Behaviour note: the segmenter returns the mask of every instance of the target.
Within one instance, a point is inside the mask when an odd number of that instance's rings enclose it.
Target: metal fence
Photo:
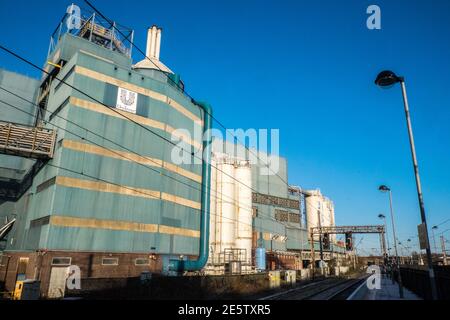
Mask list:
[[[411,267],[402,266],[401,271],[402,281],[404,286],[411,291],[422,298],[427,300],[431,299],[431,291],[429,279],[428,274],[428,270],[424,267]],[[450,266],[434,266],[438,296],[439,300],[450,300]]]

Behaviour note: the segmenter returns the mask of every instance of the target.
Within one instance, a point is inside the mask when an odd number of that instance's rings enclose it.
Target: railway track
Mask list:
[[[316,282],[313,282],[303,286],[262,298],[261,300],[345,300],[366,278],[366,276],[356,279],[352,279],[330,278]]]

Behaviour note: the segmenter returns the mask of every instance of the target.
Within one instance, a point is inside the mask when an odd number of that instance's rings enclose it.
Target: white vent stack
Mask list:
[[[136,69],[154,69],[169,73],[174,73],[160,61],[160,53],[161,47],[162,29],[154,24],[152,27],[147,30],[146,58],[138,63],[133,67]]]
[[[152,27],[148,29],[147,34],[146,56],[150,58],[154,58],[158,60],[159,60],[160,55],[161,41],[162,29],[157,27],[158,26],[154,25]]]

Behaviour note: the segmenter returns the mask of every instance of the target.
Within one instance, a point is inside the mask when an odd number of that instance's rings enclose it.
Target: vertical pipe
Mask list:
[[[155,56],[156,38],[156,32],[157,28],[156,26],[152,26],[151,31],[151,38],[150,51],[150,55],[147,57],[154,58]]]
[[[146,56],[149,57],[151,56],[151,51],[152,35],[152,29],[150,28],[149,27],[147,31],[147,35],[146,52]]]
[[[157,30],[156,37],[155,58],[158,60],[159,60],[160,56],[161,38],[162,36],[162,31],[159,27]]]
[[[193,102],[203,110],[204,117],[203,140],[202,182],[201,201],[200,233],[199,255],[197,259],[185,261],[181,260],[169,260],[169,270],[181,272],[186,271],[197,271],[202,269],[207,262],[209,253],[209,240],[210,208],[210,195],[211,173],[211,138],[212,140],[211,130],[212,108],[209,104],[201,102]]]

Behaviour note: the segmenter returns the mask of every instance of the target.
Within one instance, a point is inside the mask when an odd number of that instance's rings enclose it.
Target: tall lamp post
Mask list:
[[[398,271],[398,275],[399,291],[400,298],[403,298],[403,288],[400,270],[400,264],[397,245],[397,240],[395,228],[394,214],[393,210],[392,199],[392,194],[391,189],[384,185],[383,185],[379,187],[380,191],[389,193],[389,198],[391,217],[391,221],[392,225],[393,233],[394,248],[396,257],[396,267]]]
[[[398,76],[393,71],[383,71],[376,77],[375,84],[381,87],[390,87],[397,83],[401,84],[404,106],[409,137],[410,146],[412,157],[416,183],[418,199],[419,201],[422,225],[426,231],[427,229],[426,216],[421,187],[418,165],[415,148],[412,127],[410,118],[408,101],[407,97],[404,77]],[[437,291],[430,247],[428,232],[426,232],[425,235],[426,250],[430,283],[432,299],[437,300]]]

